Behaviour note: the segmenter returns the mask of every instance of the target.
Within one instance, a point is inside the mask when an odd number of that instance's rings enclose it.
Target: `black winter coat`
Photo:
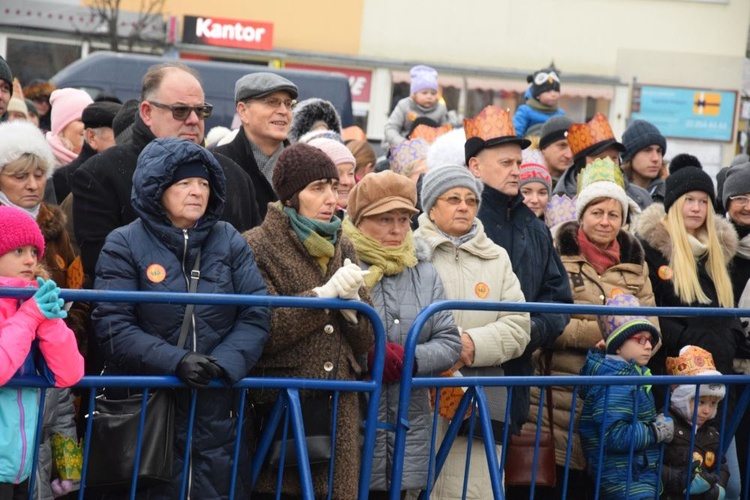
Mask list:
[[[73,209],[76,241],[80,247],[83,267],[88,282],[93,278],[97,260],[105,239],[110,232],[135,220],[138,216],[131,205],[132,181],[139,153],[156,137],[137,115],[130,143],[112,147],[86,161],[73,175],[71,190],[74,196]],[[220,219],[228,222],[241,232],[256,226],[262,222],[255,201],[255,194],[252,182],[233,161],[221,155],[215,155],[226,175],[227,201]]]
[[[224,203],[225,189],[222,168],[209,151],[198,147],[186,148],[183,143],[169,149],[160,145],[187,142],[179,139],[159,139],[158,147],[152,147],[141,157],[133,179],[134,202],[133,209],[140,218],[124,227],[116,229],[108,236],[97,265],[96,289],[101,290],[136,290],[158,292],[187,292],[187,280],[200,247],[201,257],[198,293],[267,295],[267,289],[252,252],[239,233],[230,224],[218,220]],[[185,305],[146,303],[106,303],[96,303],[92,316],[100,348],[107,362],[107,371],[112,373],[174,375],[178,364],[188,350],[213,355],[224,372],[226,382],[233,383],[246,376],[260,357],[269,329],[269,310],[264,307],[197,305],[194,311],[195,331],[189,335],[184,350],[176,347],[185,311]],[[238,393],[228,389],[199,391],[192,445],[192,498],[228,498],[236,432]],[[206,213],[196,227],[184,230],[175,227],[166,216],[160,200],[167,183],[179,163],[199,160],[209,169],[211,192]],[[178,389],[178,403],[175,423],[174,484],[152,489],[150,498],[174,498],[178,495],[186,440],[190,392]],[[244,431],[235,498],[246,498],[250,492],[249,477],[245,474],[248,458]],[[161,273],[152,279],[154,266],[160,266]]]
[[[255,194],[261,220],[265,219],[269,203],[277,201],[278,197],[273,188],[259,168],[252,152],[249,140],[242,126],[241,125],[233,141],[227,144],[214,148],[213,151],[229,158],[242,168],[251,178],[255,189]],[[284,145],[286,148],[290,143],[285,140]]]
[[[62,203],[71,191],[70,186],[72,181],[72,177],[76,170],[90,158],[98,153],[84,140],[81,152],[78,157],[66,165],[55,170],[52,178],[55,194],[58,202]]]
[[[507,251],[527,302],[573,303],[567,272],[554,248],[552,238],[548,229],[523,202],[523,196],[519,194],[513,198],[485,185],[478,214],[490,239]],[[534,371],[530,356],[537,348],[554,345],[555,339],[562,333],[570,318],[568,314],[534,313],[531,317],[531,340],[523,355],[502,365],[506,376],[530,376]],[[513,391],[511,403],[511,431],[516,433],[527,419],[530,405],[528,388],[516,387]]]

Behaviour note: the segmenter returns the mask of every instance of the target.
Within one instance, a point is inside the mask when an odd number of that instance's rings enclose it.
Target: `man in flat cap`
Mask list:
[[[242,124],[234,139],[228,144],[217,147],[215,151],[231,158],[249,174],[253,181],[256,192],[258,206],[262,219],[266,215],[268,203],[278,199],[271,182],[274,166],[282,150],[289,145],[288,136],[292,120],[292,112],[298,96],[298,88],[294,83],[276,73],[260,72],[243,76],[235,83],[235,93],[236,109]]]
[[[112,126],[113,120],[122,105],[109,102],[94,102],[86,107],[82,114],[82,121],[84,125],[84,140],[82,149],[78,157],[66,165],[56,170],[53,175],[53,182],[56,196],[58,201],[63,201],[70,192],[70,184],[73,173],[85,162],[94,155],[115,145]]]
[[[131,204],[132,178],[140,152],[155,138],[178,137],[202,145],[204,140],[205,120],[211,114],[212,106],[206,102],[199,75],[196,71],[179,62],[167,62],[150,67],[143,78],[140,101],[132,128],[132,136],[128,142],[116,145],[90,158],[74,172],[70,186],[73,196],[73,210],[76,239],[80,247],[83,267],[87,279],[92,279],[99,254],[107,236],[111,231],[135,220],[137,216]],[[228,222],[241,232],[260,224],[252,180],[240,167],[226,156],[215,154],[226,175],[226,202],[221,219]]]

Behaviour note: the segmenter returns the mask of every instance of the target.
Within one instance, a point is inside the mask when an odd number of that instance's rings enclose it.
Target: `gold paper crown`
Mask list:
[[[612,182],[624,189],[624,178],[622,169],[618,166],[609,158],[599,158],[587,166],[578,174],[577,183],[577,189],[576,193],[580,194],[583,189],[596,182],[607,181]]]
[[[671,375],[697,375],[709,370],[717,371],[711,353],[697,346],[690,346],[677,357],[667,357],[666,362],[667,372]]]
[[[423,124],[419,124],[412,132],[407,139],[416,139],[418,138],[426,140],[431,145],[436,139],[438,137],[450,131],[453,127],[449,124],[438,127],[433,127]]]
[[[602,113],[597,113],[589,122],[581,124],[574,124],[569,128],[567,137],[568,143],[574,156],[584,150],[601,142],[616,139],[607,118]]]
[[[464,127],[466,140],[476,137],[486,141],[502,137],[515,137],[516,135],[511,116],[509,112],[498,107],[490,105],[484,108],[478,115],[471,119],[464,119]]]

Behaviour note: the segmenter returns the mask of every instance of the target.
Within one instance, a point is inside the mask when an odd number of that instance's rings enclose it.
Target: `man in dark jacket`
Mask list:
[[[81,119],[84,125],[84,139],[82,149],[78,157],[68,164],[55,170],[53,177],[54,190],[57,200],[61,202],[70,194],[70,184],[73,173],[91,157],[115,145],[114,134],[112,127],[114,118],[120,109],[122,105],[110,102],[94,102],[84,109]]]
[[[179,63],[165,63],[152,66],[144,76],[139,111],[134,124],[130,142],[113,147],[89,159],[73,175],[71,190],[74,196],[73,211],[76,238],[81,250],[81,258],[88,286],[91,286],[97,261],[106,237],[113,230],[138,218],[131,205],[132,178],[140,152],[155,138],[179,137],[201,145],[204,139],[204,119],[210,115],[211,108],[204,100],[204,94],[197,72]],[[252,181],[239,166],[227,157],[216,153],[217,159],[224,170],[227,181],[227,199],[222,218],[241,232],[260,224],[261,220],[255,200],[255,193]]]
[[[274,166],[282,150],[289,145],[288,136],[292,121],[292,112],[298,96],[298,88],[294,83],[276,74],[262,72],[245,75],[235,83],[235,98],[237,105],[237,113],[242,123],[233,141],[228,144],[215,148],[215,151],[232,159],[250,176],[255,187],[260,217],[265,218],[268,203],[278,199],[271,182]]]
[[[510,115],[505,111],[490,105],[473,119],[464,120],[466,136],[465,161],[472,173],[485,184],[478,214],[490,239],[507,250],[527,302],[573,303],[572,296],[566,272],[556,252],[548,229],[523,202],[523,197],[519,191],[521,152],[531,142],[515,135]],[[533,373],[531,355],[538,347],[552,346],[569,321],[569,314],[533,313],[531,317],[531,340],[522,356],[501,365],[506,375],[527,376]],[[527,418],[530,404],[528,388],[515,387],[512,394],[510,430],[516,434]]]
[[[571,198],[576,196],[578,174],[589,164],[599,158],[610,158],[616,165],[620,165],[620,154],[625,152],[625,146],[616,140],[607,118],[602,113],[597,113],[589,122],[581,124],[572,124],[568,131],[567,139],[574,157],[574,163],[562,174],[552,193],[559,196],[565,194]],[[625,182],[625,190],[628,196],[635,201],[642,210],[652,203],[651,196],[647,190],[631,182],[626,177]]]

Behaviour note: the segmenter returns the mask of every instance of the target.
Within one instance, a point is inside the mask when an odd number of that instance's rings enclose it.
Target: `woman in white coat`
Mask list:
[[[447,299],[517,302],[525,300],[507,252],[488,238],[480,221],[476,217],[482,186],[464,165],[437,167],[427,173],[423,179],[421,193],[424,213],[419,217],[419,229],[414,233],[418,257],[432,262],[443,281]],[[462,348],[460,360],[450,371],[451,376],[503,376],[502,364],[521,355],[529,342],[529,314],[516,312],[455,310],[453,314],[461,332]],[[462,499],[467,438],[459,435],[436,482],[431,498],[446,499]],[[492,498],[492,493],[484,447],[477,441],[472,447],[467,494],[466,499]],[[507,389],[500,387],[486,387],[498,459],[500,455],[507,401]],[[455,412],[458,397],[451,397],[450,390],[444,390],[441,396],[439,434],[443,434]]]

